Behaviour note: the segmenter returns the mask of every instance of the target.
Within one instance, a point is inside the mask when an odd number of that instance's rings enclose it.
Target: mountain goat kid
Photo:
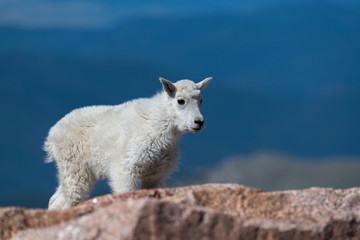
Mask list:
[[[47,153],[47,162],[57,161],[59,185],[56,191],[49,201],[49,209],[62,209],[74,206],[86,199],[96,180],[102,178],[108,178],[113,193],[120,193],[139,189],[141,182],[141,188],[153,188],[162,186],[167,175],[176,167],[178,155],[177,144],[180,136],[185,132],[200,132],[204,125],[204,119],[200,112],[202,100],[200,92],[213,78],[207,78],[197,84],[187,79],[172,83],[166,79],[160,78],[164,91],[150,98],[143,98],[130,101],[114,106],[94,106],[77,109],[66,115],[51,128],[45,142],[44,149]]]

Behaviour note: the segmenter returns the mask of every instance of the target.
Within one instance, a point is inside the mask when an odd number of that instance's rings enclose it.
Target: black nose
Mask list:
[[[194,123],[198,124],[199,126],[203,126],[204,122],[204,119],[202,119],[198,118],[200,119],[195,119]]]

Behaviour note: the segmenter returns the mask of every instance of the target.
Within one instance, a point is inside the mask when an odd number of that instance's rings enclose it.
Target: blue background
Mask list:
[[[46,207],[47,201],[57,186],[55,164],[44,164],[42,145],[50,127],[72,109],[88,105],[107,104],[115,105],[134,98],[151,96],[161,89],[159,75],[175,82],[186,77],[197,82],[211,75],[215,80],[204,90],[204,102],[202,112],[206,119],[206,129],[199,134],[186,134],[180,144],[182,155],[179,171],[169,181],[168,186],[202,183],[231,181],[268,189],[294,188],[315,186],[346,187],[358,186],[360,181],[360,117],[360,5],[355,1],[214,1],[81,1],[32,0],[25,3],[20,1],[0,1],[0,205],[19,205],[31,207]],[[104,182],[96,186],[94,195],[109,192]],[[288,185],[277,184],[291,181]]]

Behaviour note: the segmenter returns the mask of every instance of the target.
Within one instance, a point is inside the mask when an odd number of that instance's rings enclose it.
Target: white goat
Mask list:
[[[113,192],[118,193],[136,190],[141,184],[141,188],[150,188],[161,187],[169,173],[176,167],[178,155],[177,146],[178,138],[185,132],[200,132],[203,127],[204,119],[200,112],[202,98],[200,92],[213,78],[207,78],[196,84],[189,80],[183,80],[173,83],[165,79],[160,78],[164,91],[150,98],[144,98],[138,99],[114,106],[94,106],[77,109],[68,114],[55,124],[50,130],[43,149],[48,152],[47,162],[57,161],[59,185],[56,192],[49,200],[49,209],[62,209],[77,205],[81,201],[87,198],[96,180],[102,178],[108,178]]]

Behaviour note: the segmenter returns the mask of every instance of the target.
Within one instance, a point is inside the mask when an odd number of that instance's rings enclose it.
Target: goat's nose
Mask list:
[[[197,125],[203,126],[204,122],[204,119],[202,118],[196,118],[194,121],[194,123],[199,124]]]

